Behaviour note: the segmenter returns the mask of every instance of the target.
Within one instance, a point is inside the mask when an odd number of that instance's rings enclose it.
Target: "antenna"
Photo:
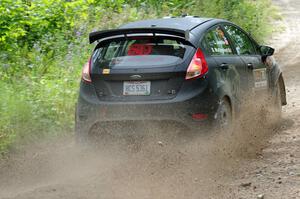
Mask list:
[[[184,13],[180,16],[183,17],[187,17],[189,15],[186,13]]]

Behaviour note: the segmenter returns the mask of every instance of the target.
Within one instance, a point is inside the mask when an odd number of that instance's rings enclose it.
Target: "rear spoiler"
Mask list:
[[[156,33],[157,34],[165,34],[174,36],[179,37],[186,40],[187,41],[189,41],[190,37],[190,32],[189,30],[185,30],[187,31],[177,29],[165,28],[150,27],[148,28],[139,28],[119,29],[115,29],[99,31],[93,32],[89,34],[89,40],[90,44],[95,42],[95,41],[103,39],[107,37],[117,36],[120,35],[124,35],[126,38],[128,34],[137,34],[148,33],[153,34],[154,37]]]

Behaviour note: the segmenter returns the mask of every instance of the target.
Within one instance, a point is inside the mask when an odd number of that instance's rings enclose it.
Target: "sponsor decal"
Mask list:
[[[268,84],[267,79],[266,68],[261,68],[263,69],[257,69],[253,70],[254,80],[254,86],[256,89],[267,88]]]

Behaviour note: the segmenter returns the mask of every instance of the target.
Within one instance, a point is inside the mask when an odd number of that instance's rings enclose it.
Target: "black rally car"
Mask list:
[[[245,100],[255,100],[264,95],[272,97],[267,99],[269,105],[281,111],[281,106],[286,104],[285,86],[282,73],[272,56],[275,50],[270,47],[260,45],[248,34],[238,26],[226,20],[186,16],[188,17],[168,18],[139,21],[127,24],[116,29],[92,32],[89,37],[90,43],[98,42],[89,60],[83,68],[82,78],[76,112],[76,135],[80,138],[87,137],[92,126],[97,124],[104,129],[106,123],[130,121],[157,121],[162,122],[173,121],[192,129],[200,129],[205,121],[212,125],[226,128],[231,125],[234,117],[238,117],[239,112]]]

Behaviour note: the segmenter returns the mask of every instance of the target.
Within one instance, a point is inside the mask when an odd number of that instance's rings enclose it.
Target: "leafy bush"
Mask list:
[[[90,53],[92,46],[88,45],[87,38],[89,32],[95,29],[113,28],[126,22],[147,18],[152,18],[170,15],[178,15],[185,13],[203,16],[224,18],[234,21],[253,33],[256,38],[263,39],[267,32],[271,9],[269,5],[271,0],[254,1],[250,0],[200,0],[196,1],[180,0],[165,0],[159,1],[151,0],[49,0],[0,0],[0,7],[0,119],[0,153],[8,150],[14,142],[34,139],[48,135],[56,136],[64,132],[72,132],[74,113],[74,105],[76,100],[81,70]]]
[[[202,0],[197,3],[193,12],[193,13],[197,15],[201,15],[209,17],[222,18],[232,21],[239,25],[249,32],[259,41],[263,41],[266,37],[272,30],[270,26],[270,22],[278,13],[275,8],[272,4],[271,0],[262,0],[258,1],[250,0]]]

